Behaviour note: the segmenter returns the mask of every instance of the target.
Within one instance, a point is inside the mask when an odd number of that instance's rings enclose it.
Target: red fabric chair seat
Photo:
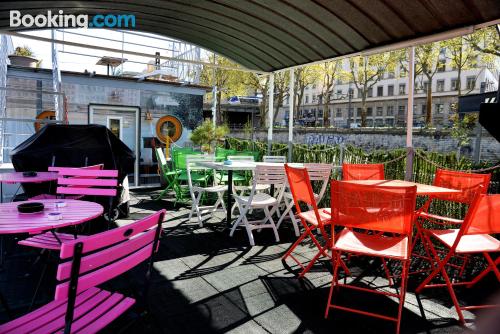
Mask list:
[[[408,259],[408,237],[404,236],[385,236],[369,234],[358,232],[348,229],[343,229],[338,236],[338,238],[333,247],[333,249],[339,251],[363,254],[364,255],[377,256],[402,260]]]
[[[311,210],[304,212],[300,212],[298,215],[299,217],[304,219],[305,220],[309,223],[316,226],[318,225],[318,222],[315,214],[315,210]],[[318,211],[321,221],[321,223],[326,224],[330,224],[331,218],[331,213],[330,215],[331,209],[329,208],[325,208],[323,209],[319,209]]]
[[[495,252],[500,252],[500,241],[488,234],[473,234],[469,235],[462,235],[455,251],[457,253],[472,253]],[[449,248],[451,248],[455,242],[460,230],[458,229],[449,229],[445,230],[433,230],[425,231],[429,234],[438,239]]]

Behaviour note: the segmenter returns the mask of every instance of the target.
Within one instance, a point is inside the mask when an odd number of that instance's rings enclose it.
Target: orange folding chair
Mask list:
[[[427,222],[437,226],[452,225],[459,225],[463,223],[463,219],[452,217],[443,216],[432,212],[433,204],[439,201],[443,201],[459,203],[470,205],[477,194],[486,194],[492,174],[478,174],[438,169],[436,172],[433,184],[435,186],[459,190],[459,193],[447,194],[437,194],[429,197],[425,204],[418,210],[417,214],[420,221],[417,221],[417,234],[413,241],[412,249],[414,248],[418,240],[423,240],[423,245],[426,255],[416,254],[414,255],[420,257],[430,260],[431,256],[429,247],[422,238],[423,222]],[[464,272],[468,257],[460,257],[463,261],[460,267],[460,277]],[[455,263],[453,266],[457,266]]]
[[[404,303],[411,255],[410,251],[412,227],[415,215],[416,195],[416,186],[404,187],[390,187],[355,184],[333,180],[331,184],[332,201],[332,225],[344,227],[336,237],[332,247],[333,253],[333,277],[325,313],[326,319],[331,308],[392,321],[396,323],[396,332],[399,333],[402,311]],[[402,262],[400,290],[396,289],[396,293],[378,290],[377,287],[370,289],[352,284],[341,284],[338,279],[339,259],[342,254],[353,254],[381,258],[387,272],[386,259]],[[337,291],[341,288],[345,288],[388,296],[398,299],[399,305],[397,317],[370,312],[332,303],[333,290]],[[357,229],[377,232],[372,234],[357,231]]]
[[[385,180],[384,169],[384,164],[353,164],[343,163],[342,168],[343,180]]]
[[[331,236],[326,230],[325,226],[331,226],[331,220],[330,209],[318,209],[316,200],[313,191],[308,171],[305,167],[298,168],[285,164],[285,168],[291,193],[294,201],[297,214],[305,230],[302,234],[288,250],[282,258],[283,262],[290,256],[302,269],[298,277],[303,277],[312,267],[314,264],[322,255],[331,258],[327,251],[331,248],[332,241]],[[305,268],[302,263],[292,254],[296,247],[308,236],[318,249],[317,253]],[[318,228],[325,242],[321,244],[312,231]],[[312,207],[312,210],[302,212],[300,205],[302,203]],[[342,264],[346,270],[345,264]]]
[[[490,254],[500,252],[500,241],[490,235],[500,233],[500,195],[494,195],[478,194],[471,205],[464,220],[459,229],[424,230],[424,236],[430,248],[435,264],[435,268],[427,278],[417,287],[416,292],[418,294],[426,288],[446,287],[449,293],[457,312],[461,324],[465,324],[462,310],[478,309],[492,307],[499,307],[500,305],[487,305],[469,306],[461,307],[456,296],[453,286],[458,286],[462,285],[471,286],[475,284],[489,272],[493,271],[500,283],[500,272],[498,268],[500,261],[498,257],[494,262]],[[471,255],[473,254],[483,254],[489,266],[479,275],[471,281],[451,281],[448,270],[454,266],[448,266],[450,260],[457,255]],[[447,249],[447,253],[443,254],[437,251],[431,239],[437,241]],[[444,279],[445,283],[441,283],[431,284],[431,281],[440,276]]]

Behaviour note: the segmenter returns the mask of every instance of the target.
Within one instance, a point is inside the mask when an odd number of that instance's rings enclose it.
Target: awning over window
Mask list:
[[[67,14],[100,14],[107,13],[134,14],[136,18],[136,29],[159,34],[186,41],[216,52],[250,69],[266,71],[272,71],[316,61],[350,54],[459,28],[490,22],[500,18],[499,0],[310,0],[153,0],[145,1],[123,0],[115,1],[0,1],[0,29],[13,30],[9,26],[9,11],[15,9],[25,14],[46,13],[49,8],[54,12],[61,9]]]

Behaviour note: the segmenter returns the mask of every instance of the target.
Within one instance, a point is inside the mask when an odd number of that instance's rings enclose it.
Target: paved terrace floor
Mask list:
[[[151,191],[133,191],[130,217],[118,221],[119,226],[129,223],[162,208],[168,209],[164,226],[165,232],[156,262],[149,299],[151,314],[143,317],[138,316],[141,308],[137,307],[115,322],[105,332],[144,333],[333,333],[338,332],[361,333],[394,333],[394,325],[389,322],[359,315],[331,310],[328,320],[323,317],[331,279],[331,267],[328,261],[321,262],[303,279],[296,278],[297,266],[282,264],[281,257],[295,239],[291,226],[285,226],[279,231],[282,242],[276,243],[270,230],[255,232],[257,246],[249,247],[245,231],[239,230],[231,239],[222,216],[217,214],[206,216],[205,226],[200,228],[196,222],[187,220],[189,209],[185,206],[174,207],[168,200],[150,201]],[[435,290],[422,296],[423,307],[426,311],[426,319],[422,316],[415,296],[412,292],[422,277],[412,276],[403,314],[402,333],[461,333],[468,330],[458,326],[456,314],[447,293],[443,289]],[[13,249],[12,241],[5,267],[0,274],[0,288],[16,316],[26,312],[41,269],[40,265],[31,266],[36,253],[19,247]],[[367,310],[373,310],[395,316],[398,304],[389,298],[342,290],[337,300],[347,305],[362,305]],[[378,262],[362,258],[352,258],[351,265],[358,285],[387,285],[387,281],[381,278]],[[490,277],[474,288],[458,290],[462,303],[470,303],[483,300],[499,287],[494,278]],[[139,267],[128,274],[107,284],[108,288],[132,294],[140,290],[130,287],[142,285],[144,267]],[[53,299],[55,266],[51,264],[36,304],[41,305]],[[316,253],[310,244],[298,248],[298,259],[308,260]],[[476,315],[465,311],[471,329]],[[6,321],[7,314],[2,309],[0,321]],[[25,277],[26,272],[32,271],[33,275]]]

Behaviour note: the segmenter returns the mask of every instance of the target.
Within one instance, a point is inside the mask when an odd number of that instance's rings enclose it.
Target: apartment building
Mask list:
[[[408,91],[408,81],[404,69],[400,68],[394,73],[385,73],[383,79],[376,83],[367,93],[367,127],[390,127],[405,126],[406,122]],[[432,96],[432,125],[445,127],[450,125],[450,117],[456,108],[458,100],[458,71],[447,62],[443,64],[435,74],[431,82]],[[353,82],[345,82],[337,81],[333,89],[332,100],[328,107],[330,125],[338,127],[356,127],[360,125],[362,108],[361,95]],[[461,91],[462,95],[498,90],[498,68],[489,68],[483,65],[479,65],[475,68],[461,71]],[[295,123],[300,125],[311,126],[323,126],[323,105],[321,101],[321,84],[315,84],[307,87]],[[429,82],[424,75],[418,75],[415,81],[414,106],[414,126],[425,124],[426,108],[426,93]],[[288,101],[285,101],[285,105],[280,110],[276,121],[281,125],[288,124]],[[349,65],[347,59],[344,66],[347,71]]]

